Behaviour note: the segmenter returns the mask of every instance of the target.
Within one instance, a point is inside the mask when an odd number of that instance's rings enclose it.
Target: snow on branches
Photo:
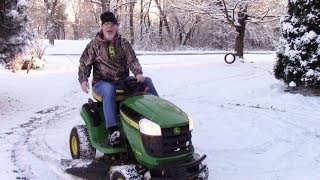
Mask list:
[[[28,31],[27,24],[28,18],[25,12],[25,10],[28,4],[28,0],[5,0],[5,2],[0,4],[0,19],[2,20],[0,24],[0,63],[7,64],[12,61],[17,57],[21,56],[27,49],[26,47],[33,36],[31,32]]]
[[[275,77],[282,80],[289,85],[292,81],[298,86],[302,86],[320,88],[320,28],[319,30],[320,22],[320,0],[290,0],[288,6],[288,11],[289,15],[281,20],[282,28],[282,37],[280,40],[280,46],[277,52],[277,61],[275,67],[274,66]]]

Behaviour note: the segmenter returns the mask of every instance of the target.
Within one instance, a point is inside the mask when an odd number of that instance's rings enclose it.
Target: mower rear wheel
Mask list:
[[[116,166],[112,167],[108,174],[107,179],[108,180],[141,180],[141,178],[137,171],[136,172],[135,165],[123,165],[121,166]]]
[[[92,159],[95,157],[96,153],[96,149],[91,145],[89,137],[86,126],[84,125],[77,125],[71,130],[69,142],[71,155],[73,159]]]

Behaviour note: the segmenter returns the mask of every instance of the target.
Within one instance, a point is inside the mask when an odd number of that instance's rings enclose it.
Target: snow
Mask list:
[[[13,37],[10,39],[10,43],[15,44],[19,44],[24,42],[25,41],[24,38],[20,37]]]
[[[320,37],[319,34],[316,40],[316,43],[320,44]]]
[[[13,18],[15,18],[19,16],[19,12],[16,10],[12,10],[6,15]]]
[[[135,169],[135,165],[123,165],[121,166],[116,166],[112,167],[110,171],[111,171],[110,176],[111,178],[113,175],[113,173],[119,171],[124,172],[124,174],[123,174],[126,180],[127,179],[129,180],[129,179],[137,176],[138,179],[139,175],[136,173]]]
[[[271,54],[245,54],[246,63],[236,63],[229,65],[224,62],[224,54],[186,55],[142,55],[138,56],[143,67],[145,75],[152,77],[160,96],[174,103],[187,113],[194,120],[193,141],[195,151],[201,155],[206,154],[210,174],[209,179],[216,180],[268,180],[272,179],[291,180],[316,180],[320,178],[320,111],[319,97],[305,96],[283,92],[285,86],[273,76],[272,72],[276,54]],[[12,73],[5,69],[0,69],[0,119],[2,126],[0,130],[0,176],[5,179],[79,179],[62,171],[60,164],[60,159],[71,159],[68,141],[70,132],[73,127],[84,123],[79,114],[79,110],[91,95],[86,95],[81,91],[77,78],[78,62],[80,55],[70,55],[45,55],[47,63],[46,69],[41,71],[31,70],[28,75],[25,71]],[[85,45],[80,41],[78,46],[70,45],[67,41],[61,42],[55,48],[73,51],[82,51]],[[54,47],[48,47],[52,52],[54,54]]]
[[[289,83],[289,87],[296,87],[296,83],[292,81]]]
[[[18,7],[24,7],[28,6],[28,1],[26,0],[19,0],[17,4]]]
[[[315,33],[317,32],[315,32],[312,30],[313,31],[306,32],[301,38],[301,40],[303,44],[307,44],[311,42],[313,40],[317,38],[319,36]]]
[[[291,32],[294,28],[291,23],[286,22],[282,24],[282,27],[283,31]]]
[[[46,54],[50,54],[61,55],[67,54],[70,55],[70,54],[74,55],[74,54],[78,55],[82,53],[86,46],[90,41],[91,40],[81,40],[77,41],[69,40],[54,40],[55,44],[54,46],[50,45],[48,40],[38,40],[41,45],[45,48],[46,48]],[[65,44],[68,44],[69,47],[66,47]]]
[[[307,16],[307,18],[309,21],[315,19],[317,16],[315,14],[309,13]]]
[[[315,72],[313,69],[309,69],[307,73],[306,74],[307,78],[308,77],[314,76]]]
[[[297,59],[301,59],[301,56],[298,55],[302,52],[298,50],[291,50],[290,46],[289,45],[288,43],[285,47],[284,55],[289,57],[290,60],[292,60],[296,58]]]
[[[318,79],[320,79],[319,74],[319,68],[315,68],[319,58],[319,33],[317,29],[318,25],[317,25],[319,18],[318,14],[319,9],[315,5],[319,1],[313,1],[291,0],[290,3],[292,8],[287,17],[282,19],[282,32],[283,36],[280,41],[280,46],[278,51],[279,63],[277,64],[276,71],[279,72],[283,71],[282,67],[285,66],[284,74],[277,78],[288,79],[286,80],[295,79],[296,83],[300,85],[307,86],[317,86]],[[296,66],[299,62],[301,65],[300,67]],[[290,61],[286,61],[287,58]]]

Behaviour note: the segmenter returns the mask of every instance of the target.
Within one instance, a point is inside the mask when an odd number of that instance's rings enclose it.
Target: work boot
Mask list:
[[[120,131],[117,130],[115,131],[111,134],[109,136],[109,141],[112,146],[115,146],[120,144],[121,142],[121,136]]]
[[[102,146],[107,147],[111,147],[121,145],[121,134],[119,130],[118,131],[118,126],[111,126],[113,127],[109,127],[108,130],[109,134],[108,138],[104,141],[100,143]]]

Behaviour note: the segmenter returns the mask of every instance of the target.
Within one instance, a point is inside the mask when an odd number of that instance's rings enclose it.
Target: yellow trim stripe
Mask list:
[[[136,122],[132,120],[121,111],[120,112],[121,115],[128,124],[139,130],[139,126],[137,122],[136,124]]]
[[[102,102],[102,97],[100,96],[96,93],[94,92],[96,91],[92,90],[92,95],[94,98],[95,99],[100,102]]]

